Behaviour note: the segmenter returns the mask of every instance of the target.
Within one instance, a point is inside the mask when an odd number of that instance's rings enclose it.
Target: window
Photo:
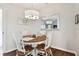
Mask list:
[[[59,29],[59,17],[53,17],[51,18],[50,18],[43,20],[42,21],[41,29],[44,30],[55,30]]]

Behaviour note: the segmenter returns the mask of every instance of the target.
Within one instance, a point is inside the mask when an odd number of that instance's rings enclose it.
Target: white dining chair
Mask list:
[[[40,50],[38,50],[38,54],[40,52],[41,53],[46,53],[46,54],[47,57],[48,53],[47,54],[46,51],[50,46],[51,48],[52,38],[52,33],[50,32],[43,32],[46,34],[46,38],[45,45],[44,49]],[[50,52],[53,52],[51,50],[49,51],[51,55],[54,55]]]
[[[48,41],[46,42],[48,43],[44,45],[46,46],[42,49],[38,50],[38,53],[41,53],[46,55],[47,57],[48,55],[49,54],[45,51],[50,47],[50,42]],[[46,39],[47,41],[48,40],[48,38]]]
[[[14,33],[12,34],[15,44],[17,51],[19,51],[23,53],[23,54],[27,56],[28,55],[32,53],[30,52],[25,50],[25,47],[23,43],[23,39],[22,41],[23,38],[20,32],[18,33]],[[17,52],[16,55],[18,55]]]

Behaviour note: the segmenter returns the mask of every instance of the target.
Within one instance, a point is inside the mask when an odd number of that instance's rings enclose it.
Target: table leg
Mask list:
[[[32,45],[34,46],[34,50],[32,54],[35,56],[37,56],[36,45]]]

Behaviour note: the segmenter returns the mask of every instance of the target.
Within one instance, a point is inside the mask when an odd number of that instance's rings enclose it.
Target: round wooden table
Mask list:
[[[37,38],[28,38],[28,39],[32,39],[27,41],[27,39],[27,38],[23,40],[24,45],[29,44],[31,44],[34,48],[33,56],[34,54],[36,56],[37,55],[36,52],[36,47],[38,44],[45,43],[46,39],[46,36],[44,35],[40,36],[35,37]]]

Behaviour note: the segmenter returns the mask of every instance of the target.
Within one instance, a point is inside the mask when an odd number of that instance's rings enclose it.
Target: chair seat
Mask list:
[[[17,55],[20,56],[24,56],[30,54],[31,52],[34,48],[30,45],[26,45],[25,47],[25,51],[22,49],[18,49],[16,52]]]
[[[30,51],[34,49],[32,46],[33,45],[25,45],[25,49],[26,51]]]
[[[41,50],[45,48],[45,44],[43,42],[42,44],[38,44],[36,48],[39,50]]]
[[[37,54],[43,54],[43,55],[47,54],[49,56],[53,55],[51,50],[50,47],[48,48],[45,49],[45,48],[38,49],[39,53]]]

